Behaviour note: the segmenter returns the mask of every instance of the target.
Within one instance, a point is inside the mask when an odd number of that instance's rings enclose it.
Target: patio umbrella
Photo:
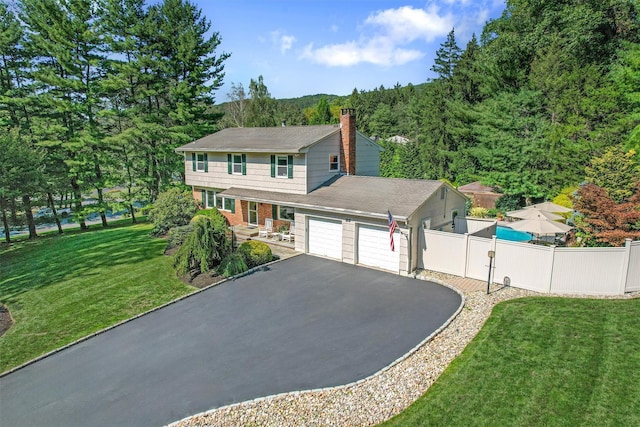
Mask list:
[[[554,220],[563,219],[563,217],[554,213],[534,208],[526,208],[518,210],[507,212],[506,215],[513,218],[526,219],[539,219]]]
[[[573,211],[568,208],[562,206],[548,201],[545,202],[525,207],[525,209],[536,209],[542,211],[556,213],[565,213]]]
[[[526,219],[514,222],[509,224],[509,227],[515,230],[530,232],[539,236],[542,235],[554,235],[558,233],[565,233],[573,228],[565,224],[544,219],[539,218],[537,219]]]

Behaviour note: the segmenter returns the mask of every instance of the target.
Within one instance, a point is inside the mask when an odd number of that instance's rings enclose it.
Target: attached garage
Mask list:
[[[342,221],[334,221],[318,218],[308,218],[308,253],[335,259],[342,260]]]
[[[363,225],[358,225],[357,244],[358,250],[357,263],[390,271],[398,273],[400,266],[400,232],[394,233],[394,243],[395,251],[391,251],[390,244],[389,231],[387,227],[379,227]]]

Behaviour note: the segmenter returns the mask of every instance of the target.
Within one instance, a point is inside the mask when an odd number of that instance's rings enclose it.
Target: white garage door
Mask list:
[[[391,252],[390,243],[389,232],[388,228],[364,226],[362,225],[358,227],[358,263],[364,265],[375,267],[395,272],[399,272],[400,250],[400,232],[394,233],[394,241],[395,251]]]
[[[338,221],[332,221],[310,217],[308,225],[308,252],[311,254],[342,260],[342,223]]]

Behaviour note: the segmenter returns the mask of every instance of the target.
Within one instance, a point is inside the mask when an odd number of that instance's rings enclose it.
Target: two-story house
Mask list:
[[[355,109],[342,109],[340,125],[302,126],[287,126],[267,128],[228,128],[180,147],[176,151],[184,154],[186,184],[192,186],[194,197],[205,207],[217,207],[232,225],[244,224],[259,227],[270,217],[277,227],[286,224],[295,225],[295,249],[303,252],[406,274],[421,266],[421,231],[425,228],[450,229],[457,213],[464,214],[465,198],[448,184],[439,181],[378,178],[381,146],[356,130]],[[389,210],[398,224],[392,251],[388,222]]]

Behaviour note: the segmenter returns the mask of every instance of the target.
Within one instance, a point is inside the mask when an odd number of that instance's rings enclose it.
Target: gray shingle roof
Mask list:
[[[339,125],[319,125],[315,126],[258,127],[254,128],[227,128],[177,148],[175,152],[194,151],[223,152],[267,152],[296,153],[303,152],[308,147],[340,130]]]
[[[227,189],[224,194],[234,197],[266,202],[271,202],[293,206],[378,217],[386,217],[388,209],[398,219],[406,219],[443,185],[442,181],[387,178],[386,177],[353,176],[341,176],[328,182],[306,195],[300,195],[235,188]]]

